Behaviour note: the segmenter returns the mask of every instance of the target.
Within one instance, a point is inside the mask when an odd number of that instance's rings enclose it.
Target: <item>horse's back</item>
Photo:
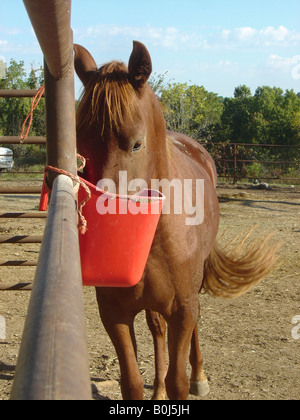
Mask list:
[[[169,131],[167,131],[167,137],[170,142],[178,149],[184,154],[188,156],[204,168],[208,174],[212,182],[214,187],[216,187],[217,181],[217,174],[215,165],[214,161],[211,156],[208,152],[200,143],[189,137],[181,133]]]

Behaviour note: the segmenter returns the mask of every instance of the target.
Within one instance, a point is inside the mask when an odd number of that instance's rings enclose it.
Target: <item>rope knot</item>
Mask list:
[[[77,208],[78,216],[78,228],[81,234],[85,234],[87,230],[87,222],[82,212],[84,205],[88,202],[91,197],[91,192],[89,188],[86,184],[78,175],[74,175],[64,170],[63,170],[49,165],[45,167],[45,178],[48,171],[50,171],[65,175],[71,178],[75,183],[74,190],[78,186],[82,186],[85,190],[87,194],[85,198],[78,204],[78,210]],[[82,169],[83,165],[85,165],[85,158],[78,154],[77,155],[78,159],[82,162],[81,166],[77,169]],[[48,186],[48,195],[51,191]],[[76,193],[79,191],[78,190],[73,192]]]

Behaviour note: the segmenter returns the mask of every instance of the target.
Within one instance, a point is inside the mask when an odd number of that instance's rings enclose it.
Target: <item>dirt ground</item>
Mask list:
[[[292,323],[294,317],[300,316],[300,187],[275,187],[268,191],[220,186],[217,191],[220,198],[222,241],[227,242],[241,232],[247,232],[254,224],[258,224],[257,233],[274,232],[274,242],[283,241],[281,267],[244,296],[234,300],[221,300],[204,295],[200,297],[202,311],[199,326],[201,348],[204,356],[206,373],[209,379],[211,393],[203,399],[212,400],[296,400],[300,398],[300,338],[300,328]],[[84,292],[93,399],[121,399],[119,383],[119,366],[113,347],[99,319],[94,289],[85,287]],[[6,324],[5,338],[0,339],[0,401],[9,399],[30,292],[26,291],[0,292],[0,321],[4,319]],[[136,318],[136,330],[140,368],[145,382],[145,399],[151,399],[154,368],[153,345],[143,312]],[[10,220],[0,218],[0,235],[42,234],[45,221],[36,219]],[[0,260],[38,260],[39,245],[1,244],[0,249]],[[0,200],[0,213],[11,211],[32,211],[37,209],[38,201],[36,196],[15,196],[1,195]],[[0,267],[0,283],[32,281],[35,269],[26,267],[22,268]]]

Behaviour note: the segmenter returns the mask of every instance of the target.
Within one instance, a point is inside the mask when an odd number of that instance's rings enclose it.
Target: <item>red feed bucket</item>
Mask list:
[[[83,208],[82,213],[87,222],[87,230],[85,234],[79,233],[79,241],[83,282],[83,286],[110,287],[131,287],[135,285],[141,280],[151,247],[162,209],[165,198],[158,190],[144,190],[135,196],[125,196],[107,193],[87,181],[82,179],[91,190],[91,198]],[[42,190],[39,211],[47,211],[48,198],[45,177]],[[86,191],[81,187],[78,194],[79,203],[86,198]]]
[[[79,232],[79,240],[83,282],[84,286],[111,287],[133,287],[141,280],[151,247],[165,198],[162,194],[154,190],[144,190],[140,194],[132,196],[124,196],[106,193],[84,179],[91,191],[91,198],[85,205],[82,212],[87,221],[87,231],[84,235]],[[85,198],[86,192],[80,187],[78,198],[79,202]]]

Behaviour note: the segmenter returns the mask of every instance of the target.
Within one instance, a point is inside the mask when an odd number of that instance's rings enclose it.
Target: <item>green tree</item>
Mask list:
[[[235,143],[247,143],[251,142],[251,130],[252,126],[251,124],[252,118],[253,100],[250,88],[244,85],[243,85],[236,88],[234,94],[234,98],[225,98],[224,103],[224,110],[221,117],[222,127],[222,131],[221,136],[223,140],[227,139],[229,141]]]
[[[150,78],[148,82],[150,86],[154,92],[158,97],[161,95],[162,91],[166,86],[166,77],[168,72],[164,72],[166,73],[160,74],[154,73]]]
[[[282,89],[275,87],[264,86],[257,88],[254,98],[254,110],[252,127],[253,137],[253,143],[259,143],[289,145],[299,145],[300,139],[300,101],[294,90],[288,90],[284,93]]]
[[[202,140],[211,141],[219,124],[220,124],[223,107],[222,101],[217,94],[206,91],[203,86],[191,85],[177,83],[169,84],[162,90],[161,97],[164,107],[164,112],[168,129],[175,131],[181,132],[197,140]]]
[[[10,136],[19,136],[23,122],[29,112],[32,99],[30,98],[0,98],[0,131],[1,135]],[[6,79],[0,80],[0,89],[37,89],[43,82],[42,76],[36,76],[36,72],[32,69],[28,77],[27,75],[23,61],[17,62],[12,59],[7,69]],[[43,99],[39,105],[35,112],[30,135],[45,135],[45,104]]]
[[[25,99],[9,98],[11,99],[4,98],[0,98],[0,126],[1,134],[8,136],[17,136],[20,132],[22,123],[30,108],[30,104],[29,100]],[[26,89],[26,81],[25,83],[26,73],[24,67],[24,62],[17,63],[13,58],[10,62],[5,79],[0,80],[0,89]]]
[[[19,136],[24,121],[30,110],[32,98],[0,98],[0,135],[7,136]],[[0,80],[0,89],[38,89],[43,83],[43,74],[39,71],[32,69],[29,75],[27,76],[23,61],[17,62],[12,59],[6,73],[6,78]],[[14,150],[15,162],[15,166],[28,166],[36,164],[44,164],[45,160],[45,147],[33,145],[15,145],[13,146],[7,145]],[[31,128],[29,135],[36,136],[45,136],[45,101],[42,99],[35,111]]]
[[[235,143],[271,144],[288,145],[299,145],[300,139],[300,103],[299,96],[292,90],[284,92],[283,90],[277,87],[262,86],[257,88],[253,97],[248,86],[243,85],[236,88],[234,94],[234,98],[225,98],[224,103],[224,108],[221,119],[222,125],[219,135],[219,140],[225,140]]]

